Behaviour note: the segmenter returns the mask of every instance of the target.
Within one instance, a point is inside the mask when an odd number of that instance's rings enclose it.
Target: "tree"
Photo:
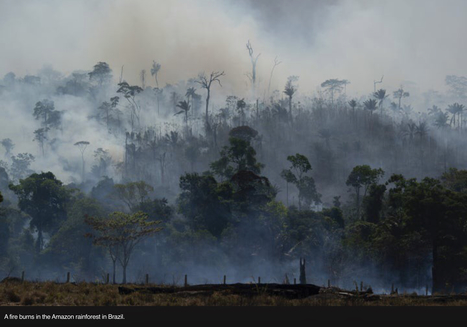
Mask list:
[[[2,140],[1,140],[0,144],[5,148],[5,157],[7,157],[9,158],[13,149],[15,145],[11,139],[7,138],[6,138]]]
[[[458,103],[454,103],[454,104],[448,106],[447,110],[452,116],[451,115],[450,125],[454,127],[455,129],[456,125],[456,115],[457,117],[457,127],[463,128],[462,118],[465,107],[464,105]]]
[[[131,86],[126,82],[122,82],[118,84],[119,88],[116,93],[122,93],[127,100],[130,105],[131,113],[131,118],[132,132],[134,127],[134,119],[135,117],[138,123],[138,127],[141,128],[140,115],[141,108],[135,98],[139,93],[143,91],[143,89],[137,85]]]
[[[61,118],[61,112],[55,110],[54,103],[55,102],[45,99],[44,100],[37,102],[35,106],[33,114],[36,120],[42,119],[42,125],[47,132],[51,128],[57,128],[60,126]]]
[[[140,73],[141,82],[142,84],[141,86],[144,91],[146,85],[145,84],[146,70],[143,69]]]
[[[159,88],[158,81],[158,77],[157,77],[159,72],[161,68],[161,64],[160,64],[155,61],[153,61],[153,64],[151,70],[151,76],[154,76],[156,84],[156,87]]]
[[[394,175],[386,182],[393,185],[389,191],[388,198],[388,205],[390,209],[389,216],[403,215],[406,233],[416,233],[424,246],[422,255],[431,255],[432,263],[432,292],[459,290],[465,285],[464,273],[466,264],[462,253],[465,248],[465,219],[459,218],[467,215],[465,204],[467,199],[464,193],[454,192],[444,188],[438,180],[428,177],[419,182],[414,179],[406,179],[401,175]]]
[[[142,212],[138,212],[133,214],[127,214],[120,212],[115,212],[109,215],[108,219],[103,219],[87,216],[84,221],[91,226],[97,233],[97,235],[91,234],[87,236],[92,237],[95,245],[103,246],[107,248],[112,258],[117,258],[121,265],[123,270],[123,284],[127,283],[127,277],[126,273],[128,265],[135,248],[142,240],[155,234],[161,231],[162,227],[155,227],[161,223],[160,221],[148,221],[148,215]],[[114,273],[115,276],[115,268]]]
[[[208,77],[203,73],[198,76],[198,80],[196,82],[200,84],[202,88],[206,89],[207,93],[206,100],[206,112],[205,117],[207,130],[210,131],[209,116],[209,104],[211,91],[211,87],[213,82],[218,82],[218,83],[222,88],[222,85],[220,81],[220,77],[225,76],[225,75],[224,71],[220,72],[211,72],[210,76]]]
[[[95,280],[97,269],[96,265],[104,260],[102,250],[93,248],[92,240],[83,238],[83,236],[93,231],[89,225],[85,223],[85,215],[96,216],[101,216],[105,213],[100,204],[97,200],[85,196],[74,201],[69,207],[66,221],[61,224],[60,228],[47,245],[44,254],[49,254],[54,263],[58,265],[67,267],[72,266],[85,276],[87,280]]]
[[[143,181],[137,182],[131,182],[124,184],[114,184],[114,196],[127,205],[130,212],[134,212],[137,207],[143,203],[150,200],[149,197],[150,193],[154,191],[154,188]]]
[[[31,164],[35,160],[34,156],[28,153],[20,153],[15,156],[11,157],[12,161],[11,168],[11,176],[14,180],[18,181],[23,178],[33,173],[33,171],[29,168]]]
[[[302,200],[308,207],[313,203],[319,203],[322,201],[320,199],[321,195],[317,192],[314,180],[311,176],[307,176],[307,173],[312,170],[312,168],[307,157],[298,153],[295,156],[291,155],[286,158],[291,164],[290,168],[282,171],[280,176],[285,179],[287,183],[291,183],[295,185],[299,192],[299,210],[301,210]]]
[[[371,99],[364,101],[363,104],[365,108],[365,109],[369,110],[371,114],[377,109],[377,101],[373,99]]]
[[[383,109],[383,105],[384,101],[389,95],[386,94],[386,90],[382,89],[379,90],[375,92],[374,92],[373,96],[378,100],[379,100],[379,104],[380,110],[381,115],[382,115]]]
[[[210,176],[201,176],[196,173],[188,173],[180,177],[180,181],[179,185],[181,192],[177,199],[178,212],[182,214],[188,219],[191,231],[206,230],[214,236],[219,237],[227,226],[230,220],[231,212],[228,200],[231,198],[233,191],[229,183],[218,184],[214,177]]]
[[[110,100],[110,103],[106,101],[102,103],[100,107],[98,109],[103,112],[104,116],[105,114],[106,124],[107,128],[109,129],[109,124],[112,113],[116,108],[118,104],[119,100],[119,98],[117,95],[116,97],[112,97]]]
[[[83,141],[78,141],[80,142],[76,142],[74,145],[78,147],[81,153],[82,159],[82,183],[86,182],[85,181],[85,164],[84,153],[87,147],[90,143],[91,142]]]
[[[261,54],[258,54],[255,58],[253,48],[249,40],[248,41],[246,45],[250,58],[252,66],[252,72],[250,76],[249,74],[249,77],[252,83],[252,90],[253,96],[255,99],[256,93],[256,67],[258,59]]]
[[[176,115],[178,115],[184,113],[185,115],[185,124],[188,125],[188,111],[190,110],[190,106],[188,102],[184,100],[185,101],[180,101],[177,105],[178,108],[183,109],[175,114]]]
[[[193,98],[197,95],[196,93],[196,89],[193,87],[189,87],[186,92],[185,97],[187,97],[188,104],[193,108],[192,113],[192,117],[194,114],[193,109],[194,111],[193,104]],[[190,104],[190,100],[191,98],[191,102]]]
[[[290,119],[292,116],[292,99],[297,90],[297,88],[294,84],[294,82],[298,81],[298,77],[296,76],[290,76],[287,81],[283,92],[288,96],[289,100],[289,115]]]
[[[268,86],[267,94],[268,98],[270,93],[270,88],[273,75],[275,68],[282,63],[282,62],[277,59],[277,57],[275,57],[273,66],[271,70]]]
[[[43,234],[44,232],[52,234],[58,230],[60,223],[66,219],[66,206],[71,197],[71,191],[62,186],[62,182],[57,179],[51,171],[46,173],[33,174],[27,178],[20,180],[19,184],[15,185],[11,184],[10,188],[18,197],[18,207],[23,211],[31,216],[30,226],[36,229],[38,233],[36,244],[36,253],[39,253],[43,248],[44,243]]]
[[[256,174],[259,174],[264,165],[256,161],[256,152],[247,140],[231,137],[229,141],[230,146],[224,146],[220,153],[221,158],[218,160],[211,163],[210,167],[216,176],[217,175],[229,179],[238,172],[244,170],[251,171]]]
[[[92,168],[92,171],[94,175],[95,175],[99,178],[101,178],[108,175],[108,169],[110,166],[112,162],[112,158],[109,154],[108,151],[101,148],[98,148],[98,149],[94,151],[94,156],[96,163]]]
[[[258,135],[258,131],[248,126],[240,126],[234,128],[230,130],[229,135],[231,137],[241,139],[250,142]]]
[[[402,86],[398,89],[399,90],[393,92],[393,97],[396,99],[398,99],[398,107],[400,111],[401,109],[401,104],[402,98],[405,98],[410,96],[410,93],[405,91],[404,90]]]
[[[351,107],[353,112],[354,112],[356,107],[357,107],[358,104],[356,100],[354,99],[353,99],[348,102],[348,103],[350,107]]]
[[[99,86],[100,87],[106,83],[110,82],[112,78],[112,71],[107,63],[103,62],[99,62],[95,65],[94,64],[93,70],[89,73],[88,73],[90,81],[91,80],[96,80]]]
[[[332,79],[331,79],[324,81],[320,86],[326,89],[326,93],[330,94],[331,100],[331,104],[333,107],[333,104],[335,93],[340,93],[349,82],[346,80]]]
[[[362,187],[364,190],[363,198],[365,197],[368,189],[371,185],[375,183],[384,175],[384,171],[380,168],[376,169],[372,169],[369,165],[361,165],[353,168],[352,172],[350,173],[346,182],[346,185],[354,188],[356,195],[356,202],[357,218],[360,219],[360,194]]]
[[[45,154],[45,150],[44,148],[45,142],[47,139],[46,133],[47,133],[48,128],[41,128],[34,131],[34,133],[35,137],[34,137],[33,141],[37,141],[39,143],[43,157]]]

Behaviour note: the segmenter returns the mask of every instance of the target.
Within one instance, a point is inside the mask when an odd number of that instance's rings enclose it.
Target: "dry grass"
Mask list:
[[[215,292],[208,296],[204,295],[192,295],[183,293],[167,294],[148,294],[137,292],[125,295],[118,292],[118,285],[105,285],[88,283],[68,284],[60,284],[53,282],[5,282],[0,284],[0,306],[15,306],[19,305],[28,306],[32,305],[39,306],[177,306],[441,306],[445,305],[454,306],[467,306],[467,300],[452,299],[448,298],[442,301],[436,301],[429,297],[407,295],[374,297],[370,299],[356,297],[350,298],[340,297],[334,294],[321,294],[303,299],[289,299],[279,296],[269,296],[260,292],[253,296],[244,296],[220,292]],[[124,285],[129,287],[142,285]]]

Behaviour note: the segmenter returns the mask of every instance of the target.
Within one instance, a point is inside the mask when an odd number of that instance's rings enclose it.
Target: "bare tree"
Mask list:
[[[270,88],[273,75],[273,73],[276,67],[277,66],[283,62],[279,61],[278,62],[277,55],[274,60],[274,64],[272,68],[269,80],[267,93],[267,97],[269,97],[270,92]]]
[[[206,126],[207,130],[210,130],[209,117],[209,105],[211,88],[213,81],[217,81],[222,88],[222,85],[220,81],[220,77],[225,75],[224,71],[220,72],[211,72],[210,76],[208,77],[203,73],[198,76],[198,80],[196,82],[200,84],[202,88],[206,89],[207,93],[206,100],[206,114],[205,112]]]
[[[381,78],[381,80],[379,81],[374,80],[374,92],[376,92],[376,84],[379,84],[383,82],[384,74]]]
[[[252,70],[251,75],[247,75],[250,79],[252,83],[253,98],[254,96],[255,98],[256,86],[256,67],[258,59],[261,54],[258,54],[255,58],[253,48],[249,40],[248,41],[246,45],[250,58],[252,66]]]
[[[74,145],[78,147],[81,153],[82,159],[82,181],[84,184],[85,180],[85,164],[84,153],[87,147],[90,143],[91,142],[85,141],[78,141],[80,142],[76,142]]]
[[[143,69],[140,73],[140,75],[142,86],[143,91],[145,88],[145,82],[146,70]]]

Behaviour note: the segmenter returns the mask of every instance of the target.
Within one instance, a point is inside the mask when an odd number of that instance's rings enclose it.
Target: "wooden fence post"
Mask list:
[[[332,287],[331,286],[331,282],[329,278],[328,280],[328,288]]]
[[[187,279],[187,275],[185,275],[185,277],[184,286],[187,287],[188,285]]]
[[[70,272],[67,272],[67,279],[66,283],[69,283],[70,281]]]
[[[107,273],[106,278],[106,284],[109,284],[109,281],[110,275],[111,274]]]
[[[261,277],[258,277],[258,284],[261,284]]]
[[[145,279],[145,284],[148,285],[149,283],[149,276],[150,275],[146,274]]]
[[[223,280],[223,284],[226,285],[226,275],[224,275]]]
[[[25,273],[23,270],[22,273],[21,282],[24,282]]]

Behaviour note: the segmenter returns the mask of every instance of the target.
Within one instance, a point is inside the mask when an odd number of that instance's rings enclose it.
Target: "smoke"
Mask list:
[[[325,80],[331,78],[344,78],[351,81],[348,91],[364,94],[372,91],[374,80],[385,76],[383,87],[394,88],[411,81],[426,89],[443,87],[445,74],[466,74],[467,68],[462,57],[466,49],[461,33],[467,26],[463,14],[467,8],[465,1],[454,0],[441,4],[437,0],[387,1],[266,1],[262,0],[224,1],[201,0],[195,1],[121,1],[6,1],[0,3],[0,40],[3,45],[0,76],[12,71],[22,74],[33,74],[45,63],[53,63],[55,69],[68,73],[76,69],[89,69],[98,61],[108,61],[117,76],[123,64],[125,80],[138,84],[141,69],[149,70],[153,59],[163,64],[159,79],[166,84],[196,76],[200,71],[225,70],[227,75],[223,92],[247,92],[248,78],[244,75],[252,69],[245,44],[250,39],[257,54],[261,53],[258,63],[258,76],[261,88],[266,88],[275,55],[283,62],[274,74],[273,87],[281,89],[288,75],[300,75],[301,92],[307,93],[313,91]]]

